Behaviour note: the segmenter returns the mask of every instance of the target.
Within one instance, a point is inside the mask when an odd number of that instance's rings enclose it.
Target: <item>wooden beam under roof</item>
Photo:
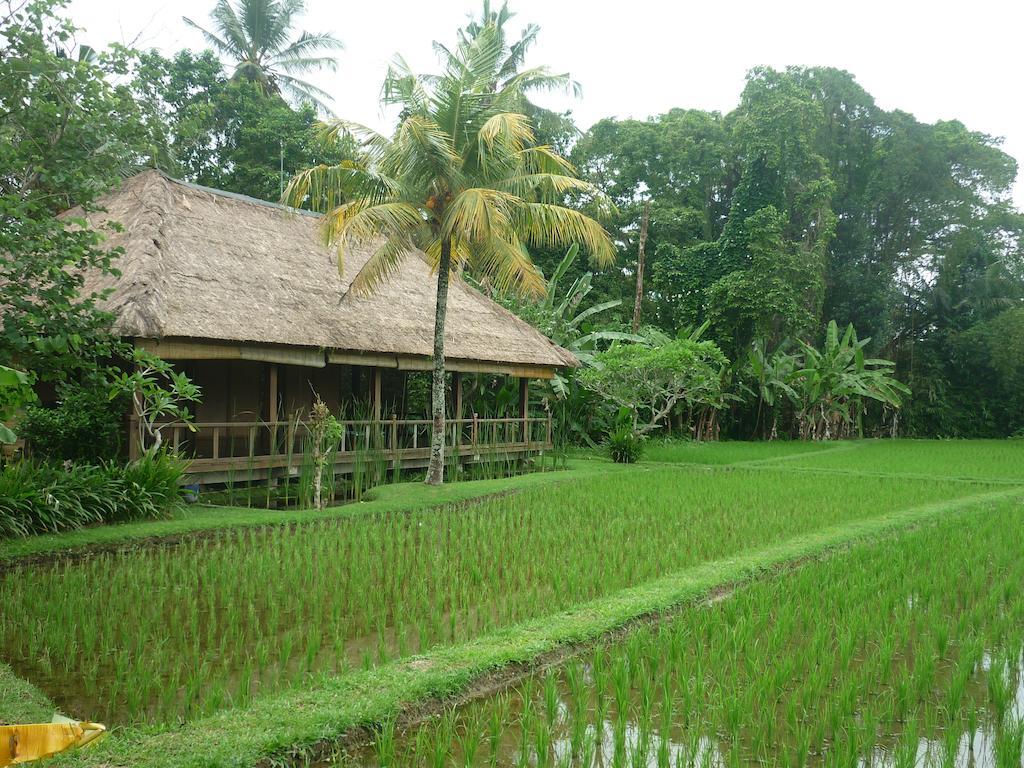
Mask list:
[[[432,369],[432,362],[429,356],[366,352],[347,350],[330,350],[249,343],[227,343],[219,341],[175,338],[156,339],[136,338],[135,345],[168,360],[248,360],[322,368],[327,364],[335,364],[394,369],[406,371],[428,371]],[[548,366],[497,362],[481,360],[448,359],[445,364],[448,371],[466,373],[487,373],[537,379],[552,379],[557,369]]]

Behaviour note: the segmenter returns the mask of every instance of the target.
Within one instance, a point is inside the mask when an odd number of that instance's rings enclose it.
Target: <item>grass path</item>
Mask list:
[[[17,676],[8,665],[0,662],[0,724],[9,724],[49,722],[56,710],[51,700],[33,684]]]
[[[62,757],[59,764],[113,767],[178,768],[275,764],[284,758],[315,752],[318,746],[341,737],[354,728],[379,722],[423,701],[453,696],[494,670],[514,664],[526,665],[563,645],[588,641],[645,616],[662,612],[705,596],[718,587],[742,582],[792,561],[817,556],[865,538],[885,535],[981,504],[1020,506],[1024,488],[1010,488],[914,507],[828,528],[774,545],[690,568],[562,612],[502,630],[460,645],[364,671],[313,680],[303,688],[256,700],[248,709],[221,712],[168,731],[127,728],[119,731],[98,748]]]

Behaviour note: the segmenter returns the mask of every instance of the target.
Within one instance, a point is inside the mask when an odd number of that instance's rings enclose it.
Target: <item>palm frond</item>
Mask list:
[[[385,281],[399,271],[405,259],[414,251],[414,246],[407,236],[397,235],[384,240],[360,269],[354,277],[351,284],[351,289],[356,295],[365,296],[371,295]],[[339,270],[342,263],[339,259]]]
[[[349,200],[360,198],[376,204],[399,196],[400,188],[395,181],[377,172],[349,160],[336,165],[317,165],[295,174],[286,188],[282,200],[284,204],[297,208],[307,204],[314,210],[322,212],[328,211]]]
[[[521,294],[537,297],[544,297],[546,290],[546,284],[541,273],[532,261],[526,248],[513,233],[509,233],[508,238],[492,237],[474,248],[471,268],[476,275],[487,277],[499,292],[513,290]]]
[[[462,191],[451,200],[446,209],[444,218],[441,224],[442,235],[466,240],[471,243],[479,243],[495,237],[504,237],[510,229],[510,208],[519,202],[515,196],[493,189],[483,188],[470,188]]]
[[[183,21],[189,26],[195,29],[201,33],[205,41],[216,51],[223,55],[234,56],[237,52],[237,48],[233,47],[232,44],[203,27],[194,21],[187,17],[182,17]]]
[[[339,118],[334,118],[320,123],[318,129],[318,138],[328,143],[336,144],[345,135],[349,136],[357,142],[369,155],[373,160],[379,160],[391,145],[391,141],[380,133],[360,123]]]
[[[325,50],[344,50],[344,44],[332,35],[325,33],[313,33],[303,32],[297,39],[281,50],[274,53],[270,60],[270,64],[285,66],[288,61],[297,60],[330,61],[332,68],[336,66],[336,59],[330,58],[307,58],[312,54]]]
[[[593,193],[593,185],[588,182],[573,177],[552,173],[534,173],[504,178],[495,183],[496,187],[517,196],[525,198],[537,195],[540,200],[553,202],[561,200],[567,193],[576,192],[587,194]]]
[[[615,258],[615,247],[610,237],[597,221],[576,210],[549,203],[528,202],[516,208],[516,229],[529,244],[537,247],[562,248],[578,242],[587,252],[593,264],[603,267],[612,264]]]
[[[373,204],[363,199],[356,199],[341,204],[324,215],[322,231],[325,242],[336,245],[338,249],[339,261],[343,260],[345,250],[349,247],[358,247],[372,242],[382,236],[389,238],[409,238],[409,233],[420,227],[425,221],[420,210],[411,204],[403,202],[384,202]]]
[[[331,114],[328,104],[332,98],[329,93],[306,81],[286,75],[280,74],[275,77],[282,91],[299,101],[308,100],[319,109],[322,114]]]
[[[489,117],[479,129],[478,134],[479,149],[481,156],[494,148],[496,143],[500,143],[503,149],[507,149],[515,153],[521,152],[526,146],[534,141],[534,132],[529,120],[526,116],[518,113],[498,113]]]

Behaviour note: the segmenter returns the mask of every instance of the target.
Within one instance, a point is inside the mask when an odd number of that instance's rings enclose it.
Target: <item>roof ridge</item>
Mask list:
[[[324,215],[319,212],[298,208],[238,193],[206,186],[176,178],[168,174],[160,168],[151,169],[168,181],[190,189],[238,201],[299,214],[316,218],[320,218]]]

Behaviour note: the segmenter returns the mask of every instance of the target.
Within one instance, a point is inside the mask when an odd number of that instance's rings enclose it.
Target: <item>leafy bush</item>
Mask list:
[[[91,463],[116,459],[121,449],[122,422],[129,405],[127,397],[109,398],[109,387],[92,387],[68,384],[62,389],[58,403],[53,407],[32,406],[27,409],[19,433],[28,443],[34,457],[47,460]]]
[[[614,462],[626,464],[634,463],[640,459],[644,451],[645,441],[644,436],[638,433],[628,424],[621,424],[609,434],[607,441],[609,453]]]
[[[0,471],[0,536],[9,537],[72,529],[94,524],[167,516],[179,508],[182,501],[180,482],[186,468],[185,461],[162,452],[125,465],[110,462],[101,465],[79,464],[62,464],[26,460],[6,465]]]
[[[160,452],[146,455],[126,465],[110,466],[120,488],[120,502],[114,515],[105,519],[106,523],[167,516],[181,506],[184,496],[181,481],[187,469],[187,462],[172,453]]]

